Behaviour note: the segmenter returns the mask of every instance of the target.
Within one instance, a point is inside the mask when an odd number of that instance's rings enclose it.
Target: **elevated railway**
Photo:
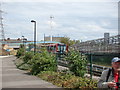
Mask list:
[[[111,59],[114,57],[120,57],[120,35],[115,35],[117,36],[112,36],[108,38],[101,38],[97,39],[84,42],[79,43],[72,46],[72,48],[73,48],[81,53],[82,53],[88,56],[89,62],[89,63],[86,67],[88,71],[89,74],[97,76],[101,76],[101,75],[103,71],[104,70],[109,68],[111,67],[107,67],[102,65],[93,64],[93,60],[94,62],[98,61],[102,63],[106,63],[107,65],[109,62],[109,66],[111,63]],[[66,67],[68,66],[68,62],[60,60],[58,60],[58,65],[64,66]]]
[[[80,52],[85,53],[97,53],[95,54],[100,53],[111,53],[120,54],[120,35],[115,35],[117,36],[112,36],[106,39],[107,38],[103,38],[87,41],[83,42],[73,45],[73,48],[80,51]]]

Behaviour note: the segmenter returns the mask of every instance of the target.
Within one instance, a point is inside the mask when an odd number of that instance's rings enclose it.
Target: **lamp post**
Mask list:
[[[36,21],[32,20],[30,21],[34,23],[34,56],[36,52]]]
[[[24,36],[22,36],[23,46],[24,48]]]
[[[50,16],[50,20],[51,32],[52,32],[53,26],[53,22],[52,21],[54,17],[52,16]],[[51,34],[50,41],[54,41],[52,39],[52,33]]]

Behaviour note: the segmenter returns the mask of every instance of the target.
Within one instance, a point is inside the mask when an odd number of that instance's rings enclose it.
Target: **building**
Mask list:
[[[110,36],[109,33],[104,33],[104,42],[105,44],[109,44],[109,40]]]
[[[15,50],[7,45],[8,44],[2,44],[0,48],[0,55],[4,56],[5,55],[16,55],[16,50]]]
[[[52,36],[52,41],[59,42],[62,40],[60,39],[64,37],[55,36]],[[51,41],[51,36],[45,36],[44,39],[44,41]]]

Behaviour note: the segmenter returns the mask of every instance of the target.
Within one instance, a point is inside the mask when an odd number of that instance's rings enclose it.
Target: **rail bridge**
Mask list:
[[[108,38],[101,38],[93,40],[82,42],[78,44],[75,44],[73,47],[83,53],[97,53],[95,54],[100,53],[104,53],[111,54],[109,53],[113,54],[112,53],[116,54],[120,54],[120,35],[115,35],[117,36],[112,36]]]
[[[88,56],[88,60],[91,62],[89,62],[90,64],[88,70],[89,68],[91,78],[92,78],[93,68],[94,70],[93,65],[93,63],[102,65],[107,66],[111,66],[111,60],[112,58],[118,56],[116,57],[120,57],[120,35],[115,35],[117,36],[112,36],[108,38],[101,38],[93,40],[83,42],[73,45],[74,49],[79,50],[79,52],[86,54]]]

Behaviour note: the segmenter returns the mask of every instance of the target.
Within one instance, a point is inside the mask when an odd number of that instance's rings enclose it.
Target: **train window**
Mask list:
[[[61,50],[61,46],[59,44],[58,49],[59,52]]]
[[[67,48],[65,44],[55,44],[53,45],[49,45],[47,48],[48,51],[51,52],[61,52],[61,54],[64,50],[65,52]]]
[[[54,50],[54,46],[51,46],[51,50],[53,51]]]
[[[52,47],[49,47],[50,52],[52,49]]]
[[[54,52],[56,50],[56,46],[54,46],[53,48]]]
[[[61,51],[64,51],[64,46],[61,46]]]
[[[64,46],[64,51],[66,51],[66,46]]]

